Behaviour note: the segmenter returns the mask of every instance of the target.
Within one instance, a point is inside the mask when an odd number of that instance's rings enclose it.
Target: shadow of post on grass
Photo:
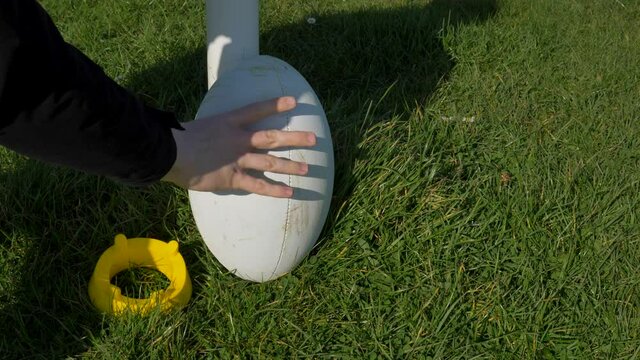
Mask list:
[[[430,2],[403,7],[363,9],[355,12],[319,14],[312,25],[304,20],[261,33],[261,53],[278,57],[288,62],[306,78],[318,95],[324,107],[331,127],[336,161],[336,170],[332,214],[348,200],[355,184],[352,175],[353,164],[358,157],[357,145],[369,127],[413,106],[421,106],[427,103],[442,81],[446,80],[456,62],[443,46],[442,33],[467,24],[486,21],[496,13],[497,7],[495,0],[434,0]],[[128,79],[127,86],[157,104],[166,104],[183,119],[192,119],[200,101],[206,92],[205,49],[203,45],[196,49],[186,50],[175,58],[154,65]],[[335,223],[336,218],[330,214],[326,228]]]
[[[303,21],[272,29],[261,34],[261,53],[281,58],[297,69],[310,83],[321,99],[331,127],[336,161],[336,170],[332,214],[348,200],[355,185],[352,170],[355,160],[360,156],[357,146],[367,129],[374,124],[406,110],[407,106],[421,106],[427,103],[442,81],[446,80],[456,62],[444,47],[441,37],[444,31],[451,30],[463,25],[488,20],[497,10],[496,0],[434,0],[427,4],[388,9],[364,9],[357,12],[322,14],[318,15],[314,24]],[[172,109],[186,119],[193,118],[200,100],[206,92],[205,46],[183,53],[175,58],[152,66],[130,79],[128,86],[151,99],[169,100]],[[330,214],[326,228],[331,227],[337,220]]]
[[[13,172],[0,173],[2,208],[0,212],[0,245],[6,255],[16,251],[15,263],[10,259],[0,263],[18,277],[0,297],[0,350],[7,358],[75,356],[90,347],[90,336],[101,331],[101,317],[94,312],[86,293],[86,285],[100,253],[110,245],[116,231],[130,235],[141,234],[169,239],[173,234],[167,228],[175,225],[175,219],[167,219],[167,211],[173,195],[165,188],[155,188],[151,191],[126,188],[101,180],[61,169],[55,170],[32,161],[18,163]],[[262,53],[279,57],[297,68],[315,89],[324,105],[331,126],[336,159],[336,173],[333,204],[326,228],[330,228],[337,220],[336,210],[348,201],[355,184],[351,169],[359,155],[357,146],[367,128],[410,106],[425,104],[456,64],[442,44],[441,33],[443,29],[486,20],[496,12],[495,0],[433,0],[427,4],[390,9],[375,9],[346,13],[319,14],[314,25],[302,21],[261,33]],[[195,49],[186,49],[174,58],[153,65],[126,80],[126,86],[150,103],[176,112],[181,119],[192,118],[206,90],[205,45]],[[370,103],[378,103],[373,112],[367,113]]]
[[[413,108],[426,105],[440,83],[446,81],[456,62],[444,47],[442,35],[463,25],[483,22],[493,16],[497,10],[496,0],[434,0],[430,2],[391,9],[365,9],[355,12],[319,15],[313,25],[305,21],[278,28],[262,35],[262,52],[281,58],[297,68],[315,89],[323,104],[331,127],[336,161],[336,173],[332,209],[325,230],[336,222],[335,211],[348,201],[355,185],[355,179],[352,175],[354,162],[362,155],[357,148],[368,128],[395,115],[410,116]]]

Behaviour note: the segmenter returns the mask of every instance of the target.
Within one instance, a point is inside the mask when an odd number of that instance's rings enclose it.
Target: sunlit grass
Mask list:
[[[227,274],[204,247],[191,217],[186,192],[163,184],[145,189],[126,188],[111,181],[28,161],[0,148],[0,353],[7,358],[264,358],[579,358],[632,358],[640,356],[640,232],[637,208],[640,204],[640,59],[640,4],[631,1],[505,0],[361,0],[339,1],[266,0],[262,2],[261,51],[286,59],[303,73],[321,96],[331,124],[336,154],[336,185],[327,227],[312,255],[293,273],[268,284],[250,284]],[[152,104],[175,111],[182,120],[191,119],[206,89],[204,58],[204,4],[200,1],[111,1],[43,0],[67,39],[94,58],[108,74]],[[179,241],[195,286],[191,304],[181,312],[114,319],[97,314],[89,302],[86,287],[96,261],[117,233]],[[132,291],[150,291],[155,285],[136,278],[127,282]]]

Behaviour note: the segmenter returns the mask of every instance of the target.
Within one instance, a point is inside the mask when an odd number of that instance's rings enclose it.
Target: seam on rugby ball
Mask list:
[[[283,254],[285,250],[290,226],[290,218],[291,198],[287,198],[287,208],[286,213],[285,226],[283,235],[282,244],[279,255],[276,265],[273,270],[272,277],[277,272],[282,259]],[[285,89],[281,78],[279,73],[277,69],[274,69],[281,91],[281,96],[286,96]],[[286,131],[289,131],[290,129],[289,125],[291,120],[291,116],[287,113]],[[292,180],[292,176],[288,174],[288,186],[291,187]],[[289,147],[287,158],[291,159],[291,150]],[[283,66],[286,71],[287,67]],[[276,67],[280,67],[279,63]]]

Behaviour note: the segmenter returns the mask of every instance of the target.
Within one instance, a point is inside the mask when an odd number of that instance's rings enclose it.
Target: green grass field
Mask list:
[[[142,189],[129,188],[105,179],[38,163],[0,148],[0,358],[177,359],[221,358],[468,359],[631,359],[640,357],[640,15],[640,1],[625,0],[263,0],[261,26],[262,52],[283,58],[299,69],[316,89],[327,111],[336,151],[335,197],[325,230],[314,253],[292,274],[266,284],[250,284],[227,273],[204,246],[191,217],[186,192],[164,184]],[[66,38],[102,66],[109,75],[150,103],[176,112],[184,121],[192,118],[205,91],[204,2],[173,0],[42,0]],[[194,296],[187,309],[163,316],[110,318],[95,312],[87,297],[87,284],[96,261],[118,233],[179,241],[194,282]],[[130,288],[150,286],[148,275],[121,275]]]

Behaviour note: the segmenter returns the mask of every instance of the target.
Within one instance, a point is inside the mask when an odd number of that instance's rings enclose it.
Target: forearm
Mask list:
[[[93,173],[112,177],[131,184],[147,184],[161,179],[175,162],[176,150],[171,128],[181,128],[173,114],[157,110],[145,105],[105,75],[102,69],[73,47],[64,41],[46,13],[34,0],[1,0],[0,5],[0,144],[31,157]]]

